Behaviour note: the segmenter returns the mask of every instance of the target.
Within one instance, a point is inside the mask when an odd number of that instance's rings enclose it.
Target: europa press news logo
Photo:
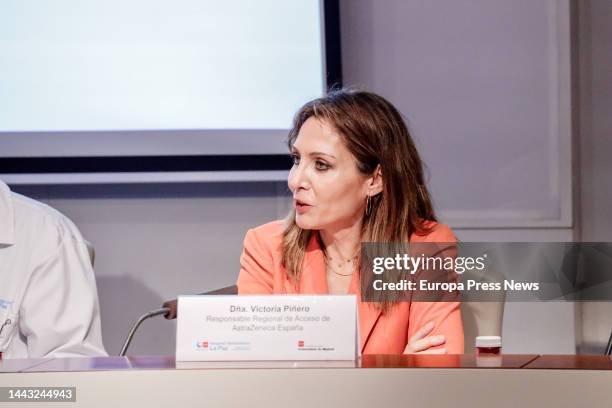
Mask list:
[[[305,344],[303,340],[299,340],[298,343],[298,348],[302,348],[306,345]]]
[[[196,348],[199,349],[208,349],[209,347],[209,342],[207,341],[204,340],[200,341],[196,341]]]

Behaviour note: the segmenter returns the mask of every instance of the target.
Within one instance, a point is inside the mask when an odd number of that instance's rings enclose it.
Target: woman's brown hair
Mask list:
[[[365,176],[371,176],[379,165],[382,173],[383,188],[381,193],[371,198],[371,209],[364,217],[362,231],[362,242],[391,243],[407,242],[412,233],[428,233],[423,221],[436,220],[430,196],[425,185],[423,163],[401,115],[393,105],[381,96],[370,92],[354,90],[341,89],[328,92],[325,96],[306,103],[296,114],[288,138],[288,145],[290,150],[306,120],[313,117],[334,128],[341,136],[346,146],[356,159],[358,170]],[[288,216],[283,234],[282,263],[288,276],[295,284],[299,283],[306,248],[314,231],[301,229],[295,222],[295,213],[293,209]],[[395,299],[383,298],[378,302],[383,309],[388,309]]]

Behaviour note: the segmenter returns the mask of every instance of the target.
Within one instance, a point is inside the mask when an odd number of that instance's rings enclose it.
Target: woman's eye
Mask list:
[[[299,165],[300,159],[299,155],[293,154],[291,156],[292,161],[294,165]]]
[[[329,165],[322,161],[318,160],[316,161],[315,162],[315,167],[317,170],[321,170],[321,171],[329,169]]]

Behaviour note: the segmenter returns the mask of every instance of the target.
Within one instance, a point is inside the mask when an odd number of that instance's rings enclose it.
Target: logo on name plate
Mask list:
[[[199,349],[203,348],[207,349],[209,346],[209,342],[207,341],[197,341],[196,343],[196,347]]]
[[[304,340],[298,340],[297,349],[299,351],[309,352],[310,351],[323,351],[330,352],[335,350],[335,347],[326,346],[319,344],[311,344],[313,343],[306,344]]]

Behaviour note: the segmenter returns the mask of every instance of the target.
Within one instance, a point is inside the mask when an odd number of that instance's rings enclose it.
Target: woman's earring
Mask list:
[[[365,212],[366,216],[369,216],[371,213],[371,196],[369,195],[367,195],[366,202],[366,208]]]

